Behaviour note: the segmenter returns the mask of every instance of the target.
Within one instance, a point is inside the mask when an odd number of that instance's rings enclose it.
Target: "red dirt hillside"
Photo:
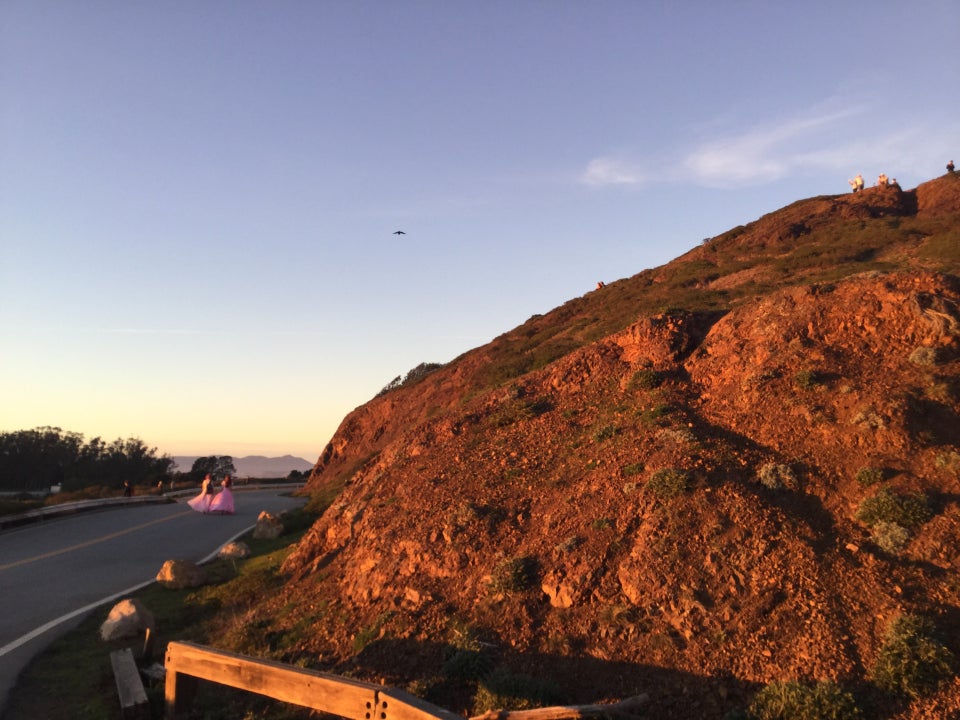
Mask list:
[[[907,719],[957,717],[960,712],[960,552],[960,178],[946,175],[907,192],[885,189],[803,200],[703,243],[676,260],[576,298],[441,367],[425,366],[347,416],[314,469],[307,490],[338,496],[284,564],[286,584],[241,620],[246,652],[396,685],[459,713],[509,705],[598,702],[647,693],[649,718],[740,718],[757,692],[775,680],[838,684],[865,717]],[[888,632],[901,617],[922,619],[926,657],[944,661],[918,684],[886,685],[880,667],[890,656]]]

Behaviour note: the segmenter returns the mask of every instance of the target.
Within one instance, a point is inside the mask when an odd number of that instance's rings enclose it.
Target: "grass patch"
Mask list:
[[[690,479],[689,472],[673,468],[661,468],[653,473],[647,482],[646,487],[658,497],[662,499],[669,499],[680,495],[686,491],[689,485]]]
[[[593,530],[600,531],[606,530],[612,528],[612,521],[608,518],[598,518],[591,521],[590,526]]]
[[[621,430],[614,425],[606,425],[597,429],[594,433],[593,437],[596,442],[603,442],[611,439],[617,436]]]
[[[758,480],[766,487],[772,490],[789,489],[795,489],[798,484],[797,478],[795,473],[789,465],[773,463],[764,464],[758,471]]]
[[[894,523],[905,528],[914,528],[928,521],[932,515],[927,497],[922,492],[907,496],[897,494],[885,487],[880,489],[877,494],[862,501],[856,513],[856,519],[871,527],[880,522]]]
[[[673,409],[668,403],[659,403],[649,408],[645,408],[637,410],[637,415],[640,422],[645,425],[650,426],[663,424],[664,420],[670,415]]]
[[[859,484],[864,487],[868,487],[877,483],[883,480],[884,474],[883,470],[880,468],[868,467],[862,467],[857,472],[855,478],[858,483]]]
[[[532,588],[538,583],[540,572],[540,565],[538,560],[531,556],[519,556],[506,559],[496,565],[491,576],[489,587],[495,593],[509,594],[522,592]]]
[[[815,370],[809,369],[805,369],[797,372],[794,377],[794,381],[798,388],[805,390],[810,390],[823,383],[823,376]]]
[[[46,506],[44,500],[24,494],[24,495],[5,498],[0,499],[0,516],[19,514]]]
[[[859,720],[863,716],[852,695],[830,681],[819,682],[811,686],[792,681],[770,683],[757,693],[749,708],[749,716],[758,720]]]
[[[872,530],[871,539],[880,549],[889,554],[896,555],[900,553],[906,546],[910,539],[910,531],[897,523],[884,521],[879,521],[873,526]]]
[[[922,366],[931,367],[936,366],[940,359],[938,349],[933,347],[920,346],[913,350],[908,358],[911,363]]]
[[[953,675],[954,656],[934,635],[934,626],[928,619],[915,615],[904,615],[895,619],[887,629],[884,643],[872,670],[872,678],[879,687],[890,692],[916,698],[935,690],[940,683]]]
[[[386,624],[392,617],[394,613],[390,610],[379,615],[372,624],[368,626],[356,634],[353,640],[353,648],[356,653],[360,652],[369,644],[380,637]]]
[[[474,712],[479,714],[487,711],[500,709],[515,710],[530,709],[562,703],[562,698],[559,686],[554,681],[511,672],[501,667],[484,677],[479,684],[474,700]]]
[[[651,368],[646,368],[638,371],[634,374],[628,384],[628,389],[633,390],[637,389],[646,390],[651,390],[660,386],[663,381],[661,374],[657,371]]]

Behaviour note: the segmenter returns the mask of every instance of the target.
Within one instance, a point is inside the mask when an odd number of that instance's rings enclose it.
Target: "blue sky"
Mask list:
[[[162,2],[6,0],[0,4],[0,432],[50,425],[104,439],[135,437],[169,454],[294,454],[315,461],[345,415],[419,362],[444,362],[596,286],[663,264],[710,237],[804,197],[848,192],[847,180],[860,171],[870,184],[883,171],[909,189],[944,172],[946,160],[960,157],[960,2],[592,1],[180,1]]]

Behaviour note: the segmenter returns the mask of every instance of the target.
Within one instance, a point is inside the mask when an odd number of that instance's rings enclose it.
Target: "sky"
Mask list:
[[[345,416],[420,362],[444,363],[596,287],[663,264],[712,237],[807,196],[844,193],[858,171],[872,184],[882,171],[908,189],[942,174],[947,160],[960,157],[960,2],[941,1],[563,0],[171,0],[166,2],[4,0],[0,2],[0,433],[49,426],[107,441],[133,437],[169,455],[295,455],[315,462]]]

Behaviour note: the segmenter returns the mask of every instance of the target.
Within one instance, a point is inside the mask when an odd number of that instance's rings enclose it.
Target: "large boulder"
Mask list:
[[[218,553],[218,558],[231,560],[248,558],[251,553],[249,546],[240,541],[236,541],[228,543],[221,548]]]
[[[168,560],[163,565],[156,578],[157,582],[169,589],[182,589],[203,586],[207,581],[207,575],[205,570],[193,562],[182,560]]]
[[[124,599],[114,606],[101,626],[100,631],[101,638],[105,641],[136,637],[148,629],[152,631],[156,629],[154,615],[136,599]]]
[[[282,521],[277,517],[265,511],[263,511],[259,514],[253,534],[254,539],[274,539],[278,537],[283,533],[284,529]]]

